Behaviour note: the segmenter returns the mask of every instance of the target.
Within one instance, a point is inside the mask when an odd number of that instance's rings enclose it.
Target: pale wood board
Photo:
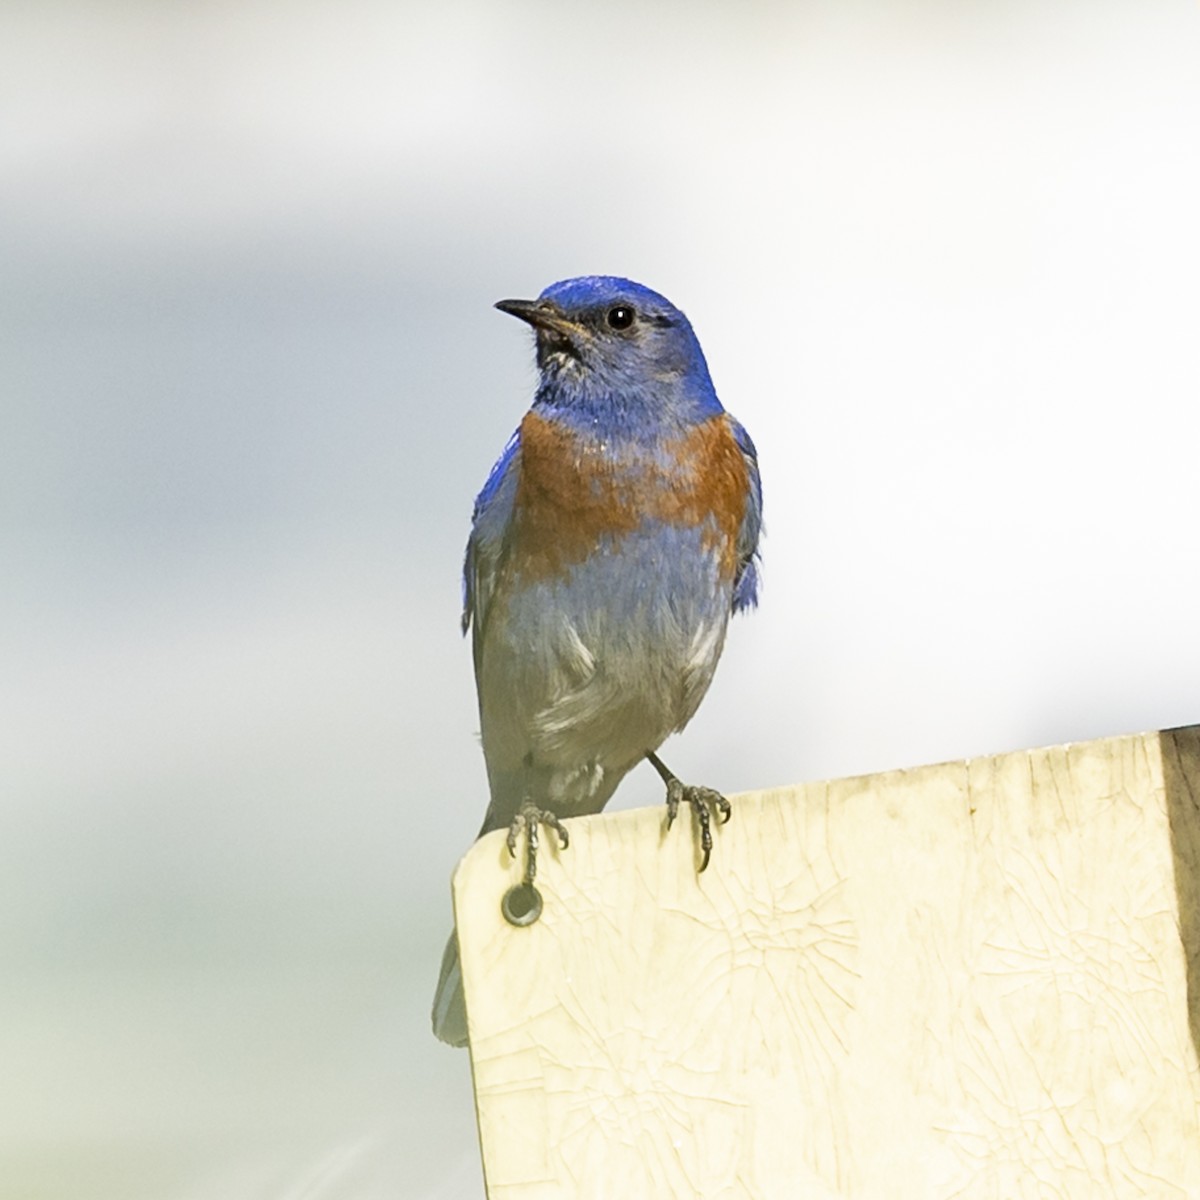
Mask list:
[[[489,1200],[667,1197],[898,1200],[1200,1196],[1200,1072],[1189,1022],[1187,937],[1196,878],[1174,879],[1199,857],[1200,738],[1188,731],[1123,737],[734,797],[734,819],[718,831],[710,869],[698,876],[687,822],[665,834],[662,809],[645,809],[573,821],[569,850],[541,855],[542,918],[527,929],[505,923],[498,901],[520,874],[497,833],[479,841],[455,872],[454,895],[469,1013],[480,1134]]]

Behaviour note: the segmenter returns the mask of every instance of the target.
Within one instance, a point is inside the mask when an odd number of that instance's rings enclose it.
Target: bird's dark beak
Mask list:
[[[547,333],[557,338],[569,340],[571,335],[579,332],[580,326],[568,318],[556,304],[547,300],[535,300],[506,299],[496,302],[494,308],[522,320],[533,326],[535,330]]]

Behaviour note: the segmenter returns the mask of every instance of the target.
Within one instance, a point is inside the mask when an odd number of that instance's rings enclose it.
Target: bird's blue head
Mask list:
[[[576,423],[611,428],[636,428],[651,424],[685,424],[723,412],[712,383],[703,352],[687,318],[663,296],[636,282],[613,276],[584,276],[551,284],[535,301],[502,300],[495,307],[527,322],[535,329],[540,383],[535,404],[555,410]]]

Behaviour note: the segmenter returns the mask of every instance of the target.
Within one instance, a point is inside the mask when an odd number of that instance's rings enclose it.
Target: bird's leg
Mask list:
[[[713,844],[711,826],[710,807],[721,815],[721,824],[727,823],[732,815],[731,803],[721,794],[713,789],[701,786],[683,784],[653,752],[647,752],[646,758],[659,774],[667,788],[667,829],[671,827],[677,815],[680,803],[687,803],[695,814],[699,829],[702,858],[698,871],[703,872],[709,863]]]
[[[516,857],[518,836],[523,827],[526,832],[526,864],[523,883],[532,885],[536,875],[536,862],[539,843],[539,825],[548,825],[558,834],[562,850],[569,846],[569,837],[566,829],[559,817],[551,811],[537,808],[531,801],[525,800],[513,818],[508,831],[506,843],[512,857]]]

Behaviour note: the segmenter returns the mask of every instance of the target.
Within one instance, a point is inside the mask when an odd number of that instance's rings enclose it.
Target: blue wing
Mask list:
[[[520,462],[519,428],[512,436],[491,471],[475,502],[471,530],[464,559],[462,628],[464,635],[473,623],[475,627],[474,643],[477,649],[486,618],[494,583],[512,514]]]
[[[749,478],[749,493],[746,509],[738,535],[737,546],[739,562],[734,584],[732,611],[736,613],[756,606],[758,597],[760,553],[759,545],[762,528],[762,490],[756,448],[748,433],[731,415],[728,419],[736,444],[744,456]]]

